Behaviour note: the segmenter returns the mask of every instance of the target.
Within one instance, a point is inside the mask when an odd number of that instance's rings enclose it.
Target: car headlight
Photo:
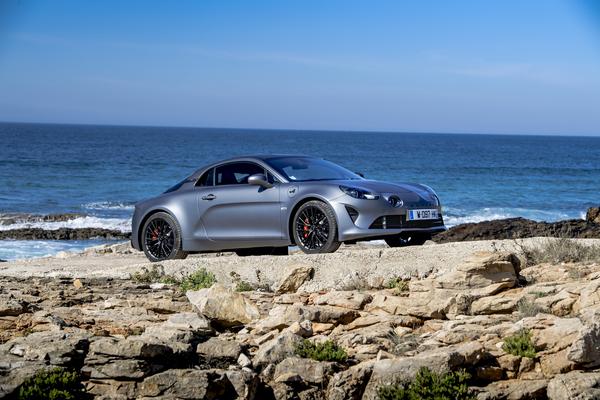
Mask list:
[[[379,198],[379,195],[370,192],[363,189],[353,187],[343,186],[340,185],[339,187],[341,191],[342,191],[346,194],[354,198],[360,199],[375,200]]]

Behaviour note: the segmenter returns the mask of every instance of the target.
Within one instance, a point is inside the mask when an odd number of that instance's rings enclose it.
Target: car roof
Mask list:
[[[310,156],[297,154],[257,154],[251,155],[239,156],[221,160],[212,163],[204,166],[196,170],[191,176],[197,180],[201,174],[209,169],[224,163],[247,161],[261,162],[265,163],[267,159],[282,157],[310,158],[318,158]]]

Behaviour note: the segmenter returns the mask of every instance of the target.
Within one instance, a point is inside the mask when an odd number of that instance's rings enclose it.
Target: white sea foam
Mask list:
[[[465,223],[475,223],[492,220],[521,217],[537,221],[549,221],[549,222],[567,219],[585,218],[585,214],[576,211],[570,214],[561,211],[551,210],[543,210],[519,208],[483,208],[470,211],[456,208],[444,207],[444,223],[449,227]]]
[[[54,256],[63,251],[74,252],[79,252],[89,247],[95,246],[110,242],[101,240],[65,241],[18,240],[2,240],[0,243],[0,259],[7,260],[13,260],[31,258]]]
[[[31,228],[39,228],[47,230],[56,230],[62,228],[100,228],[112,230],[117,230],[123,232],[127,232],[131,231],[131,219],[127,218],[104,218],[92,216],[84,216],[64,221],[51,222],[41,221],[28,221],[5,225],[0,225],[0,230],[22,229]]]
[[[123,202],[102,201],[100,202],[92,202],[83,204],[82,207],[86,209],[95,210],[134,210],[134,205],[129,203]]]

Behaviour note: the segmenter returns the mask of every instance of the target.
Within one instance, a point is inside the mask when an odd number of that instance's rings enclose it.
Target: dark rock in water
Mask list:
[[[567,220],[550,223],[546,222],[538,222],[522,218],[509,218],[511,219],[494,220],[475,223],[462,224],[451,228],[447,231],[437,235],[432,239],[436,242],[441,243],[461,241],[503,239],[513,239],[533,237],[556,237],[579,238],[600,238],[600,224],[584,220]]]
[[[0,258],[0,263],[5,262],[7,262],[7,260],[1,259]]]
[[[99,239],[115,240],[128,239],[132,236],[130,232],[123,232],[116,230],[112,230],[100,228],[61,228],[54,230],[48,230],[40,228],[21,228],[23,229],[0,230],[0,240],[6,239],[23,240],[76,240]]]
[[[586,221],[593,223],[600,224],[600,207],[592,207],[587,210],[586,217]]]
[[[62,222],[84,217],[86,216],[86,214],[76,213],[67,213],[43,215],[39,214],[17,213],[0,213],[0,225],[10,225],[20,223],[52,222]]]

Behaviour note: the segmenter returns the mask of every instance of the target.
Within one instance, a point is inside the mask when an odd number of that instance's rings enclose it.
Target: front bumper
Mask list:
[[[342,196],[331,204],[336,213],[338,225],[338,241],[348,241],[389,236],[407,232],[438,233],[446,230],[444,223],[440,206],[424,201],[417,202],[398,208],[393,207],[384,199],[373,200],[355,199],[348,196]],[[408,210],[416,209],[437,209],[440,218],[433,220],[407,221]],[[358,217],[353,212],[349,212],[349,208],[358,212]]]

